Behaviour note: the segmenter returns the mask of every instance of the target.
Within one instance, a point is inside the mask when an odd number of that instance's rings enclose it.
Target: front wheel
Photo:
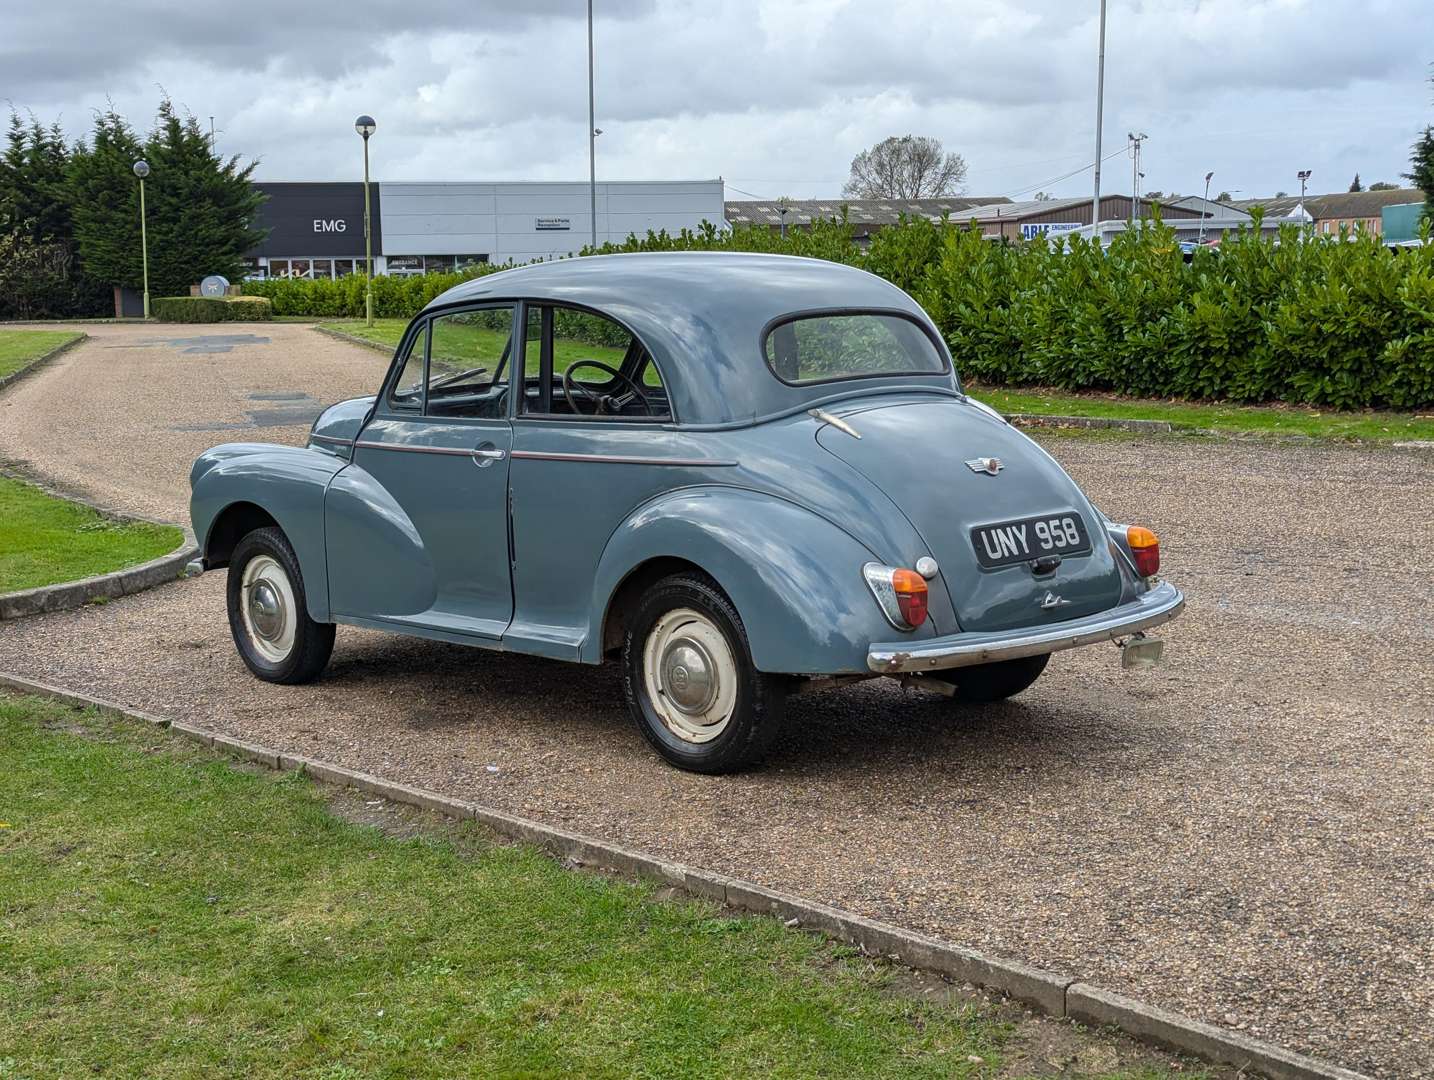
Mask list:
[[[688,771],[714,774],[734,771],[759,761],[777,733],[785,713],[786,679],[756,670],[741,620],[732,604],[710,579],[698,574],[680,574],[661,580],[648,590],[628,626],[623,645],[624,692],[631,713],[648,742],[669,762]]]
[[[955,685],[954,701],[971,704],[991,703],[1006,699],[1023,691],[1033,684],[1046,668],[1050,653],[1017,659],[932,672],[932,676]]]
[[[235,547],[228,569],[227,604],[231,631],[242,660],[254,675],[267,682],[297,684],[314,680],[328,663],[335,639],[335,625],[316,622],[308,616],[302,574],[293,549],[281,529],[270,527],[249,532]]]

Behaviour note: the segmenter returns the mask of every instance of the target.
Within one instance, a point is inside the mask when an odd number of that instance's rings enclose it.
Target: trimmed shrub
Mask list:
[[[184,323],[212,323],[232,321],[265,321],[273,318],[273,307],[267,298],[248,296],[226,297],[165,297],[155,298],[152,303],[152,316],[161,321]]]
[[[1076,237],[1059,244],[994,242],[959,222],[911,218],[878,233],[863,250],[845,221],[825,221],[782,237],[777,229],[760,226],[646,234],[584,254],[689,250],[771,252],[822,258],[861,267],[893,282],[920,302],[939,326],[963,379],[1145,396],[1414,409],[1434,406],[1434,245],[1394,252],[1371,236],[1304,236],[1292,225],[1273,240],[1252,229],[1226,235],[1217,249],[1201,248],[1187,263],[1171,230],[1160,224],[1121,234],[1105,249]],[[244,293],[272,298],[275,314],[328,318],[364,315],[364,277],[244,283]],[[432,299],[461,281],[505,268],[487,265],[467,272],[374,280],[375,315],[409,319]]]

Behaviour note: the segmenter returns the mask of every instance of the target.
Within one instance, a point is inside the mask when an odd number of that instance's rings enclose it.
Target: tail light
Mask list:
[[[928,590],[926,580],[915,570],[885,566],[877,563],[868,563],[863,568],[863,575],[888,620],[899,630],[914,630],[926,621],[928,610]]]
[[[1141,576],[1147,578],[1155,576],[1160,569],[1160,554],[1158,538],[1154,532],[1147,528],[1139,526],[1130,526],[1127,530],[1127,542],[1131,550],[1136,569]]]

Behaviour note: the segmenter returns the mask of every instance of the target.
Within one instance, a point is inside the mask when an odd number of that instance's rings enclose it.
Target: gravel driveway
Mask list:
[[[330,673],[314,687],[278,688],[252,680],[235,655],[223,612],[223,574],[211,574],[107,605],[0,627],[0,668],[581,830],[1063,972],[1383,1077],[1434,1077],[1434,625],[1426,544],[1434,528],[1434,457],[1416,452],[1174,438],[1048,437],[1042,439],[1109,514],[1150,524],[1162,535],[1166,570],[1190,595],[1188,614],[1164,630],[1167,662],[1154,672],[1122,673],[1113,647],[1059,654],[1034,689],[1005,705],[964,711],[885,681],[793,699],[789,729],[764,770],[727,779],[686,775],[660,764],[625,717],[616,673],[341,628]],[[372,388],[382,358],[290,324],[229,329],[270,338],[215,352],[147,340],[206,336],[207,329],[88,327],[96,339],[0,398],[0,453],[124,507],[183,521],[188,461],[211,442],[254,438],[299,442],[308,421],[272,424],[275,400],[303,409]]]

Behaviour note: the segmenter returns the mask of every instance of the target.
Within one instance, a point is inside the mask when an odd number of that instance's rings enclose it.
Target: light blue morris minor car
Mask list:
[[[1158,577],[1159,547],[1153,532],[1108,521],[1048,454],[962,390],[938,330],[912,298],[877,276],[829,262],[770,255],[678,253],[579,258],[519,268],[468,281],[437,298],[408,327],[377,395],[333,405],[316,420],[305,448],[260,444],[219,445],[192,466],[192,520],[206,569],[228,567],[227,614],[242,659],[259,679],[288,684],[315,679],[329,661],[337,622],[596,665],[620,654],[627,702],[644,736],[672,764],[722,773],[758,760],[780,726],[788,693],[886,675],[972,703],[1001,700],[1030,686],[1055,650],[1128,638],[1127,653],[1159,647],[1140,633],[1179,614],[1183,595]]]

